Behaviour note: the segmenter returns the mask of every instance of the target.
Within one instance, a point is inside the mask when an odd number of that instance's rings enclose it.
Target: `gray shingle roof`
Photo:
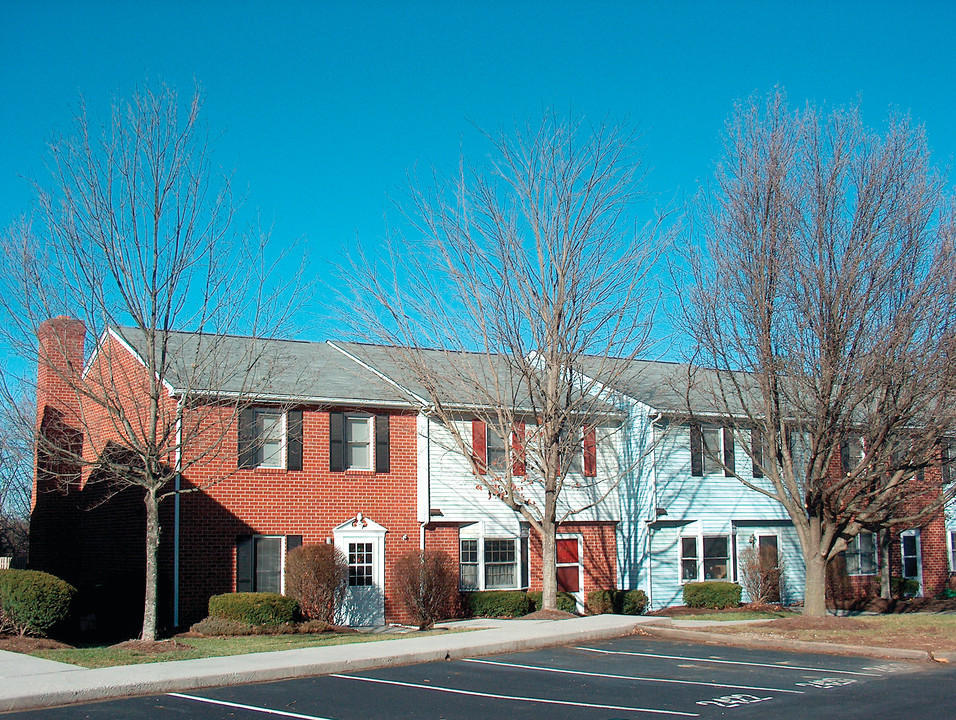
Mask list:
[[[410,399],[391,384],[361,366],[325,342],[316,342],[264,339],[240,336],[174,332],[169,334],[167,345],[170,357],[166,380],[178,391],[196,393],[241,393],[256,397],[282,399],[311,399],[360,403],[411,404]],[[113,329],[143,358],[146,354],[146,336],[135,328],[121,327]]]

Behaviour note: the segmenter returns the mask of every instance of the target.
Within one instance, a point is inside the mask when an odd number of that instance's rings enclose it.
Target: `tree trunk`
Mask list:
[[[146,507],[146,552],[145,575],[145,600],[142,632],[141,639],[145,641],[152,641],[156,639],[157,631],[158,561],[158,554],[160,535],[160,529],[158,501],[154,490],[148,490],[144,499]]]
[[[879,548],[878,553],[880,573],[880,597],[889,600],[891,595],[890,564],[891,533],[889,529],[882,529],[879,534]]]
[[[557,586],[556,563],[556,526],[554,522],[543,522],[541,530],[542,552],[542,610],[557,610]]]
[[[818,550],[805,554],[806,567],[805,584],[805,594],[804,615],[808,617],[826,617],[826,562]]]

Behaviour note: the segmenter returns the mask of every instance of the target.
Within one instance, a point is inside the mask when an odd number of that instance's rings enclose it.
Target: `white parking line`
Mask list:
[[[704,686],[709,687],[800,694],[805,694],[804,691],[789,689],[739,685],[722,683],[716,683],[665,678],[647,677],[589,672],[547,667],[518,664],[478,659],[464,659],[465,662],[493,665],[514,668],[575,675],[648,682]]]
[[[447,693],[512,701],[548,704],[636,713],[642,713],[689,717],[700,717],[699,713],[692,713],[660,709],[622,706],[618,706],[530,697],[504,695],[413,683],[387,680],[351,675],[332,674],[331,677],[412,688]]]
[[[295,718],[299,720],[331,720],[328,718],[303,714],[231,702],[197,696],[193,696],[179,693],[168,693],[169,696],[237,709],[242,709],[267,714],[291,718]]]
[[[583,647],[575,647],[579,650],[603,654],[634,656],[689,661],[722,664],[770,668],[780,670],[813,671],[813,672],[845,674],[874,677],[881,676],[877,673],[873,673],[827,668],[820,668],[740,661],[734,661],[685,656],[676,656],[626,651],[614,651]]]

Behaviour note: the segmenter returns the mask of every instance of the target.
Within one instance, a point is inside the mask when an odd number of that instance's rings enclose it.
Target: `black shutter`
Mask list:
[[[375,471],[378,473],[386,473],[390,472],[390,416],[386,414],[382,415],[376,415],[374,419],[375,431]]]
[[[723,460],[725,468],[724,472],[725,476],[730,477],[735,475],[735,458],[734,435],[733,428],[725,427],[723,430]]]
[[[841,446],[841,461],[844,474],[850,473],[850,446],[849,441],[844,440]]]
[[[299,547],[303,544],[303,535],[287,535],[286,538],[286,551],[287,553]]]
[[[236,592],[254,592],[254,587],[253,581],[254,577],[254,537],[250,535],[237,536],[236,543]]]
[[[301,410],[291,410],[287,412],[287,432],[286,451],[287,469],[290,471],[301,471],[303,459],[303,414]]]
[[[751,432],[752,477],[761,479],[764,475],[763,471],[764,455],[764,438],[762,429],[754,428]]]
[[[330,471],[335,472],[344,472],[344,417],[342,413],[330,413],[329,420],[330,418],[329,462]]]
[[[257,458],[255,409],[251,408],[245,408],[240,411],[238,431],[238,455],[240,468],[250,468],[255,467]]]
[[[690,425],[691,468],[692,476],[703,476],[703,440],[701,427],[698,425]]]

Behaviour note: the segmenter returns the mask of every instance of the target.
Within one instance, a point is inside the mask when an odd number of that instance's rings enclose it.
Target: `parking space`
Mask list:
[[[918,701],[922,716],[949,717],[955,671],[930,665],[670,643],[632,637],[599,644],[324,676],[299,680],[213,689],[11,715],[17,718],[164,718],[184,717],[209,719],[298,718],[304,720],[417,720],[425,718],[526,718],[530,720],[693,717],[788,718],[845,718],[904,717]]]

